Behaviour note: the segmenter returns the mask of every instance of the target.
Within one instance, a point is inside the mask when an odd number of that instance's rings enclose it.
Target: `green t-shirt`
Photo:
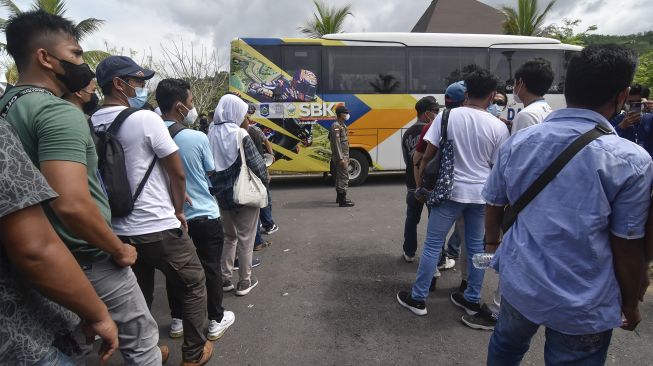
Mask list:
[[[65,100],[52,95],[40,92],[34,92],[20,97],[9,109],[6,119],[14,128],[22,143],[24,149],[35,166],[39,167],[41,162],[54,160],[75,162],[83,164],[87,167],[88,184],[90,192],[107,224],[110,225],[111,219],[109,204],[97,173],[97,165],[98,161],[94,143],[91,137],[88,124],[81,110]],[[80,264],[88,264],[106,258],[108,254],[78,238],[68,229],[62,223],[47,203],[42,206],[52,225],[62,240],[66,244]],[[22,86],[11,88],[0,100],[0,110],[15,95],[28,87]]]

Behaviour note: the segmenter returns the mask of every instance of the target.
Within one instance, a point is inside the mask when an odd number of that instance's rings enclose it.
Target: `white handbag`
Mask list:
[[[267,190],[265,186],[262,182],[247,165],[244,151],[243,140],[248,133],[243,129],[239,129],[238,134],[238,147],[240,152],[241,162],[241,167],[239,175],[233,187],[234,197],[234,202],[237,204],[249,207],[262,208],[268,206],[268,201]]]

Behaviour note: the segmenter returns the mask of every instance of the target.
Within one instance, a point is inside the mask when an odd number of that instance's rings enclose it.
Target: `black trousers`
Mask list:
[[[147,304],[150,309],[153,301],[155,268],[164,273],[167,283],[171,285],[182,304],[179,318],[183,319],[184,333],[184,342],[182,346],[183,360],[196,360],[201,356],[206,339],[205,332],[207,325],[207,308],[205,275],[192,242],[186,232],[181,229],[173,229],[159,232],[135,236],[121,237],[123,241],[134,245],[138,254],[137,261],[132,267]]]
[[[224,238],[222,225],[220,219],[210,219],[204,217],[188,220],[188,233],[194,244],[200,261],[205,273],[206,279],[207,303],[208,316],[209,320],[222,321],[224,310],[222,306],[223,294],[221,268],[220,262],[223,249]],[[172,317],[181,319],[183,301],[174,290],[173,285],[166,280],[166,285],[168,296],[168,301]]]

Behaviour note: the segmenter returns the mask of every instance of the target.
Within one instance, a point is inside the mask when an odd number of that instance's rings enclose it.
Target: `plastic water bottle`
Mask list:
[[[480,269],[485,269],[489,268],[490,264],[491,261],[494,255],[495,254],[489,253],[478,253],[473,256],[472,261],[475,268]]]

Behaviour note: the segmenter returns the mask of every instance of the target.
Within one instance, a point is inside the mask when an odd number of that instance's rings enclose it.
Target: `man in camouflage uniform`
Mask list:
[[[335,169],[335,175],[337,198],[337,203],[339,203],[339,207],[351,207],[355,204],[346,198],[347,192],[349,176],[348,170],[349,160],[349,147],[348,130],[345,123],[350,117],[349,112],[345,106],[341,105],[336,108],[336,112],[337,120],[331,125],[329,136],[332,154],[332,159]]]

